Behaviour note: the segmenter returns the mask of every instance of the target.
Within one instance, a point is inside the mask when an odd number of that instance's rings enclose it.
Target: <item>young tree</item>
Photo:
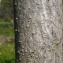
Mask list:
[[[63,24],[62,19],[62,0],[14,0],[14,10],[15,14],[14,18],[15,28],[15,48],[16,50],[15,49],[16,53],[16,63],[62,63],[62,22]]]

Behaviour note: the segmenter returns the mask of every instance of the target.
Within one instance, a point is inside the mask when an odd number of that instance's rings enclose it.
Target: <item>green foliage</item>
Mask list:
[[[0,44],[0,63],[15,63],[15,56],[14,45],[11,43],[10,45],[7,41],[5,44],[4,42],[1,46]]]

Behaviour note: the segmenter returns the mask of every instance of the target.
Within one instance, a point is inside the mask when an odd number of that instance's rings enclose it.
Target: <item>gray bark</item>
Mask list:
[[[19,36],[18,41],[20,45],[19,48],[19,50],[16,50],[16,51],[19,55],[19,61],[17,58],[16,61],[18,63],[62,63],[62,22],[63,24],[62,19],[62,0],[18,0],[17,3],[15,3],[17,6],[17,14],[16,19],[18,26],[15,31],[18,31],[19,33],[18,32]],[[18,49],[18,47],[16,48]],[[18,43],[17,44],[18,46]]]

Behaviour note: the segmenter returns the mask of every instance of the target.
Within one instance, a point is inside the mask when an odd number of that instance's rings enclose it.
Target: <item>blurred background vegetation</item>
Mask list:
[[[4,21],[4,20],[9,22],[12,21],[13,21],[13,0],[1,0],[0,7],[0,20],[3,21]]]
[[[14,24],[13,20],[14,22],[13,11],[13,0],[1,0],[0,5],[0,63],[15,63],[15,57],[14,44]]]

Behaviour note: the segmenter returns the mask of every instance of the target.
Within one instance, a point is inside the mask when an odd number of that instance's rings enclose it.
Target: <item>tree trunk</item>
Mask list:
[[[62,63],[62,0],[15,0],[15,5],[14,9],[15,15],[14,19],[15,21],[15,40],[16,56],[16,63]]]

